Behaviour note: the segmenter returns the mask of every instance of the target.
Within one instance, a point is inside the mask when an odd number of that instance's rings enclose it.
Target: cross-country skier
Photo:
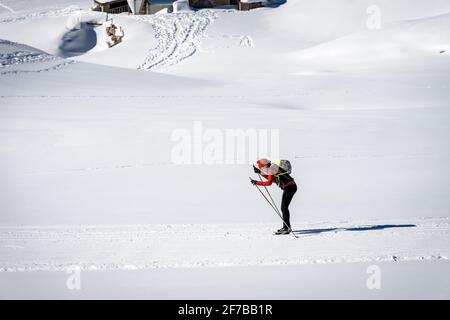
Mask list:
[[[292,231],[290,223],[290,218],[289,205],[293,197],[297,190],[297,186],[295,181],[286,170],[284,170],[278,163],[274,163],[267,159],[261,159],[256,162],[257,167],[253,164],[254,172],[264,177],[267,181],[263,181],[251,180],[251,184],[259,186],[270,186],[274,181],[283,191],[281,208],[283,219],[283,227],[274,234],[288,234]]]

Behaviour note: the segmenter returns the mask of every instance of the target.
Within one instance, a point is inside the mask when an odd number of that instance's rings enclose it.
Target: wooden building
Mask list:
[[[157,12],[163,9],[167,9],[170,13],[172,10],[172,5],[175,0],[94,0],[94,4],[93,10],[98,11],[115,14],[126,12],[133,14],[152,14]]]
[[[127,0],[94,0],[94,6],[92,9],[96,11],[100,11],[103,12],[116,14],[126,12],[130,12],[130,8]]]
[[[257,0],[239,0],[238,7],[238,9],[242,11],[246,11],[265,6],[265,1]]]
[[[164,9],[168,9],[168,13],[173,11],[173,4],[174,0],[94,0],[94,5],[93,10],[98,11],[115,14],[126,12],[133,14],[152,14]],[[220,7],[221,6],[235,6],[240,10],[249,10],[264,6],[267,0],[188,0],[190,6],[195,9]]]

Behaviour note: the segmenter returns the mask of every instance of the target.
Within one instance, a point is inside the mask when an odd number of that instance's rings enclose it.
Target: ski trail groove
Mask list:
[[[0,7],[1,7],[9,11],[9,12],[14,14],[15,12],[13,9],[6,5],[0,2]]]
[[[424,260],[448,260],[450,256],[450,218],[418,218],[406,220],[383,220],[352,222],[325,222],[305,224],[294,228],[299,235],[298,239],[288,236],[273,236],[272,232],[278,225],[261,224],[221,225],[126,225],[104,226],[70,226],[0,227],[0,272],[15,271],[60,271],[75,266],[85,270],[145,269],[154,268],[252,266],[298,264]]]
[[[16,43],[6,40],[0,39],[0,45],[3,52],[0,52],[0,75],[16,74],[23,73],[36,73],[57,70],[76,62],[72,60],[66,60],[46,53],[27,46]]]
[[[217,13],[211,10],[201,10],[196,12],[182,13],[158,16],[153,15],[147,16],[136,16],[132,18],[151,24],[154,30],[156,39],[158,43],[156,47],[150,50],[144,62],[137,68],[140,70],[150,70],[163,69],[177,64],[195,54],[207,28],[217,17]]]

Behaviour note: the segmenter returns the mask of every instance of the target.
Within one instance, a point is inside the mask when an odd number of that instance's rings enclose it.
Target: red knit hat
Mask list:
[[[263,169],[262,168],[270,166],[271,163],[270,160],[264,158],[262,159],[257,160],[257,165],[259,169]]]

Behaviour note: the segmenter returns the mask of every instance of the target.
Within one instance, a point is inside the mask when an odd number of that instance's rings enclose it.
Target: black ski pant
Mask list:
[[[297,186],[295,184],[289,186],[284,189],[282,197],[281,208],[282,213],[284,222],[282,227],[286,227],[284,223],[286,223],[289,228],[291,228],[290,219],[289,204],[290,204],[293,197],[297,190]]]

